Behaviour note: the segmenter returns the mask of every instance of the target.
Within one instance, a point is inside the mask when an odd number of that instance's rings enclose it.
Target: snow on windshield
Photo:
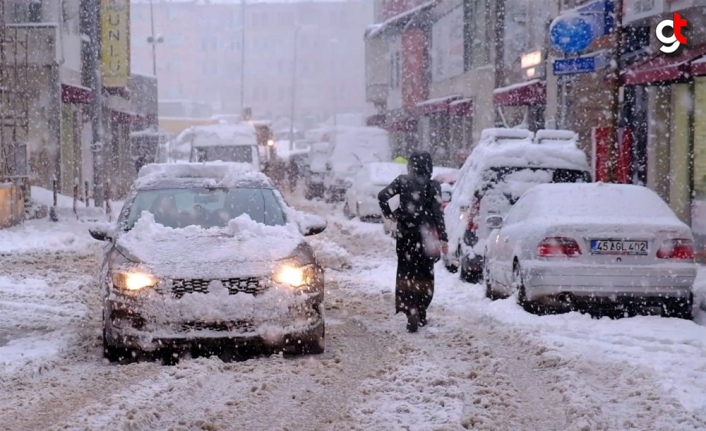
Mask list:
[[[169,228],[179,228],[189,226],[199,226],[203,228],[220,227],[225,227],[229,221],[245,214],[251,219],[269,226],[284,225],[286,221],[285,214],[272,190],[268,189],[252,188],[211,189],[203,188],[180,188],[172,189],[149,190],[138,192],[133,202],[128,207],[129,211],[126,218],[126,228],[130,229],[145,211],[151,213],[157,223]]]

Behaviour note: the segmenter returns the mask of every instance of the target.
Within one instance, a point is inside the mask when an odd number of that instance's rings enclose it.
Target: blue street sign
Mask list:
[[[593,29],[589,21],[585,18],[577,14],[563,14],[554,19],[550,27],[550,40],[553,45],[562,52],[567,53],[577,53],[589,47],[594,38]]]
[[[554,60],[553,67],[553,71],[554,75],[565,75],[594,72],[596,69],[596,57],[581,57],[583,58],[560,59]]]

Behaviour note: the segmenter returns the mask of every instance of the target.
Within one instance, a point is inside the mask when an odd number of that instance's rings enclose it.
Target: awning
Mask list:
[[[413,118],[392,118],[388,117],[384,128],[389,132],[404,132],[409,133],[417,131],[417,120]]]
[[[417,103],[415,111],[418,115],[424,115],[436,113],[449,112],[450,107],[450,103],[462,98],[462,95],[451,95],[427,100],[423,102]]]
[[[493,92],[493,101],[496,106],[515,106],[542,105],[546,104],[546,81],[537,79],[528,81],[496,89]]]
[[[706,45],[700,45],[692,48],[687,48],[680,54],[676,56],[669,56],[659,52],[648,58],[629,67],[621,73],[621,85],[645,85],[677,81],[688,79],[691,75],[691,61],[706,55]]]
[[[61,83],[61,90],[62,102],[69,104],[87,104],[91,102],[92,98],[92,92],[89,88],[78,85],[69,84]]]
[[[449,104],[449,114],[456,116],[472,116],[474,111],[473,110],[473,99],[469,98],[454,101]]]
[[[143,121],[147,118],[145,117],[133,112],[129,112],[117,111],[113,110],[111,113],[111,121],[114,122],[124,124],[129,124]]]
[[[392,17],[375,27],[369,28],[366,32],[366,38],[376,38],[403,28],[410,24],[413,20],[423,14],[436,5],[437,0],[430,0],[407,11]],[[420,22],[429,22],[429,19],[421,19]]]
[[[386,123],[386,116],[383,114],[375,114],[377,115],[372,115],[367,117],[366,120],[366,125],[370,127],[384,127]]]

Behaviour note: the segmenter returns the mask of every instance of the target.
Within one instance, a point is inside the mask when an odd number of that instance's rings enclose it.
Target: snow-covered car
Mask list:
[[[452,198],[452,190],[459,174],[459,170],[454,168],[442,167],[438,167],[434,166],[432,174],[432,178],[440,183],[442,194],[442,209],[445,209]],[[394,237],[396,236],[397,229],[395,221],[384,219],[384,232]],[[396,209],[399,201],[397,197],[395,197],[389,201],[392,210]],[[406,164],[405,167],[405,174],[406,172]]]
[[[323,198],[325,189],[324,182],[327,172],[326,165],[328,154],[329,143],[325,142],[318,142],[311,145],[310,151],[308,155],[308,174],[305,183],[305,195],[306,199]]]
[[[343,210],[345,215],[350,218],[358,217],[361,221],[382,218],[382,213],[379,205],[378,196],[379,192],[396,178],[400,175],[407,173],[407,165],[390,162],[373,162],[365,165],[356,175],[353,179],[351,187],[345,192],[345,201]]]
[[[518,293],[518,302],[528,310],[554,309],[567,310],[597,307],[612,311],[626,307],[648,308],[665,316],[692,318],[693,287],[697,271],[694,256],[694,239],[691,231],[656,193],[642,186],[594,183],[589,184],[549,184],[536,186],[523,195],[504,219],[498,215],[489,216],[487,223],[494,228],[487,243],[485,266],[486,295],[491,298]]]
[[[328,202],[342,202],[345,198],[345,192],[351,186],[353,178],[364,165],[373,162],[386,162],[391,160],[391,156],[388,133],[383,129],[376,127],[365,127],[337,126],[333,131],[332,138],[326,163],[326,174],[324,178],[325,197]]]
[[[210,162],[217,161],[243,163],[251,165],[255,170],[260,170],[262,161],[258,142],[257,129],[249,124],[216,124],[218,125],[194,126],[181,133],[177,139],[180,142],[187,143],[191,146],[189,162]]]
[[[561,130],[539,130],[535,136],[531,131],[520,129],[487,129],[482,131],[480,141],[462,167],[452,193],[452,199],[445,210],[445,219],[449,242],[449,253],[442,257],[448,271],[455,272],[460,268],[461,279],[471,283],[481,282],[483,273],[483,253],[490,230],[485,221],[488,215],[493,214],[504,216],[525,191],[538,184],[588,182],[592,180],[586,155],[577,145],[577,136],[574,132]]]
[[[226,352],[245,346],[249,348],[278,349],[288,353],[319,353],[324,351],[324,274],[312,248],[303,237],[322,232],[326,227],[326,219],[297,211],[287,206],[282,196],[265,175],[240,164],[221,163],[190,164],[150,164],[141,170],[114,226],[91,229],[92,238],[108,242],[99,281],[103,292],[103,339],[105,356],[111,360],[120,360],[134,353],[166,350],[172,354],[197,347],[208,352]]]

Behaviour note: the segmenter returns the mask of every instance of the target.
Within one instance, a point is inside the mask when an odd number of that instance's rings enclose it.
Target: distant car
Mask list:
[[[350,218],[358,217],[361,221],[372,220],[378,220],[382,218],[382,213],[379,205],[378,196],[379,192],[385,187],[392,183],[395,178],[407,172],[407,166],[403,164],[388,162],[376,162],[367,164],[362,168],[358,172],[353,179],[351,187],[345,192],[345,201],[343,210],[345,215]]]
[[[443,167],[433,167],[432,178],[440,183],[442,194],[442,209],[445,209],[452,198],[452,189],[458,177],[459,171],[458,169]],[[384,232],[394,237],[396,236],[397,228],[395,221],[384,219]],[[391,209],[395,210],[399,203],[398,197],[394,197],[390,202]],[[405,174],[406,172],[406,164],[405,167]]]
[[[310,245],[304,240],[304,236],[322,232],[327,225],[324,219],[295,211],[287,206],[282,196],[265,175],[243,165],[228,163],[153,164],[143,167],[114,227],[93,229],[89,232],[95,239],[109,242],[99,278],[103,298],[103,344],[105,356],[112,361],[124,360],[139,352],[204,350],[218,354],[242,347],[276,349],[291,353],[320,353],[324,351],[324,274]]]
[[[486,293],[489,298],[505,297],[517,291],[519,303],[530,311],[546,309],[562,311],[585,308],[607,308],[610,312],[624,307],[649,308],[665,316],[692,318],[693,286],[697,271],[694,261],[694,240],[690,228],[678,219],[666,203],[653,191],[641,186],[593,183],[589,184],[549,184],[536,186],[523,195],[504,219],[499,215],[490,215],[487,222],[493,229],[485,248],[485,277]]]
[[[592,182],[587,156],[577,145],[577,136],[574,132],[558,130],[539,130],[536,136],[528,130],[516,129],[487,129],[482,131],[480,141],[462,167],[452,192],[451,200],[445,210],[445,219],[449,242],[449,253],[442,257],[447,269],[452,272],[460,271],[460,279],[472,283],[481,282],[483,274],[483,253],[490,230],[485,221],[488,215],[495,214],[504,216],[525,191],[539,184],[558,183]]]

